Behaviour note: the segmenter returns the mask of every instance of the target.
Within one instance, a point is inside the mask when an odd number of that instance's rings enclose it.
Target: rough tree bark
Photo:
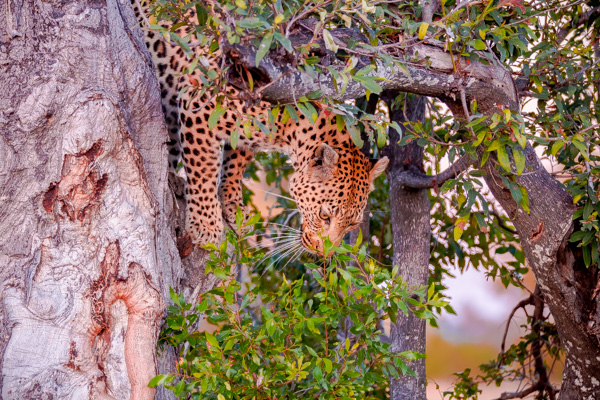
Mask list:
[[[517,183],[528,191],[530,210],[529,214],[517,205],[500,178],[496,160],[491,156],[485,168],[487,175],[485,179],[493,194],[512,220],[519,234],[528,265],[534,273],[542,294],[554,317],[566,356],[560,399],[595,399],[600,390],[600,316],[599,276],[597,267],[585,268],[580,250],[567,242],[573,227],[572,216],[575,210],[571,197],[560,182],[556,181],[542,166],[532,147],[527,145],[525,149],[526,163],[525,173],[515,178]],[[450,56],[439,43],[427,39],[423,42],[407,41],[411,45],[397,49],[399,54],[404,54],[409,62],[406,66],[408,74],[402,69],[389,67],[378,61],[378,68],[370,75],[385,78],[380,84],[385,89],[402,91],[439,98],[445,102],[456,116],[465,119],[469,113],[468,106],[472,100],[477,100],[479,112],[485,115],[501,114],[503,109],[520,110],[519,98],[509,70],[496,62],[485,65],[476,62],[470,63],[463,59],[455,60],[455,70]],[[342,100],[364,96],[364,89],[357,83],[350,83],[343,95],[337,92],[330,75],[326,74],[316,81],[276,56],[265,57],[257,69],[254,63],[256,50],[250,46],[235,46],[225,50],[230,63],[236,63],[256,72],[256,76],[262,76],[259,85],[269,85],[258,89],[266,100],[288,102],[319,89],[325,94]],[[467,167],[473,162],[463,157],[458,165],[434,178],[409,172],[398,176],[398,180],[410,179],[419,187],[432,187],[441,176],[447,177]],[[340,46],[344,46],[350,36],[360,41],[360,34],[346,30],[330,31]],[[343,70],[345,62],[330,57],[330,67]],[[297,44],[310,40],[299,35],[293,40]]]
[[[158,370],[171,370],[174,355],[167,352],[157,360],[156,342],[170,285],[190,293],[215,282],[202,274],[202,254],[193,252],[189,260],[200,261],[184,271],[175,242],[175,230],[181,218],[168,185],[166,130],[160,104],[160,95],[151,62],[128,0],[109,0],[97,2],[78,2],[10,1],[0,3],[0,200],[0,385],[3,399],[154,399],[156,390],[146,385]]]
[[[384,148],[383,153],[390,159],[387,175],[390,187],[390,208],[393,236],[393,263],[399,266],[399,273],[410,287],[427,285],[429,268],[431,226],[430,221],[430,203],[426,189],[412,188],[404,184],[400,177],[407,171],[424,173],[423,158],[424,148],[413,142],[406,146],[399,146],[400,134],[391,128],[389,135],[390,144]],[[426,353],[426,321],[411,314],[398,313],[396,324],[391,324],[391,336],[392,350],[398,352],[410,350],[422,353]],[[404,375],[390,382],[391,400],[426,399],[426,381],[425,358],[410,363],[410,368],[416,373],[416,377]],[[421,96],[412,96],[406,99],[406,108],[393,108],[392,104],[399,92],[384,92],[383,98],[389,108],[390,120],[399,122],[416,121],[423,121],[425,117],[425,106],[426,98]]]

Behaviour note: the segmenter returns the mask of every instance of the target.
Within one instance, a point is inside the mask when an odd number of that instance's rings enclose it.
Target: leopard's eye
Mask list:
[[[330,218],[329,214],[327,213],[322,209],[319,212],[319,218],[326,222],[329,222]]]

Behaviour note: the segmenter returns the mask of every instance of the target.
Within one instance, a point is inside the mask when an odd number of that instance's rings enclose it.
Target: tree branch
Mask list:
[[[499,226],[503,229],[514,235],[518,235],[518,232],[515,230],[506,225],[505,221],[499,213],[495,211],[490,211],[490,215],[493,215],[497,220]]]
[[[531,323],[532,332],[536,335],[536,339],[531,343],[531,356],[534,360],[534,368],[537,379],[533,385],[523,390],[516,392],[504,392],[497,400],[505,400],[519,398],[524,398],[530,394],[539,391],[541,396],[545,390],[549,394],[550,399],[554,400],[556,391],[550,383],[546,367],[543,360],[542,347],[543,343],[540,337],[541,333],[540,324],[546,319],[543,314],[545,304],[538,286],[537,285],[534,293],[527,298],[519,302],[512,311],[509,317],[501,346],[501,352],[504,353],[506,336],[508,331],[509,323],[517,310],[528,305],[534,305],[534,311]]]
[[[510,399],[523,398],[527,396],[532,393],[533,393],[541,388],[539,382],[534,385],[529,387],[528,388],[518,392],[505,392],[498,398],[494,400],[506,400]]]
[[[525,307],[525,306],[533,304],[534,298],[534,293],[527,298],[522,300],[514,307],[509,316],[506,325],[502,340],[501,347],[500,351],[502,355],[505,353],[505,348],[506,340],[511,321],[515,314],[518,310]]]
[[[438,10],[441,4],[440,0],[425,0],[421,2],[423,3],[422,10],[422,21],[429,23],[431,23],[432,22],[434,13]]]
[[[461,58],[454,61],[460,74],[454,73],[454,68],[450,54],[445,51],[443,43],[430,39],[426,43],[414,40],[408,40],[401,44],[385,45],[373,49],[360,32],[350,29],[338,29],[329,31],[338,43],[347,43],[351,40],[357,43],[356,52],[360,54],[358,69],[369,64],[371,58],[377,68],[366,75],[379,78],[378,84],[385,90],[395,90],[440,98],[452,107],[453,103],[460,105],[460,93],[463,89],[467,101],[477,98],[480,111],[486,113],[501,112],[502,108],[518,109],[518,100],[510,72],[501,65],[486,65],[476,62],[471,63]],[[245,45],[230,45],[224,42],[223,49],[229,63],[242,68],[231,68],[232,71],[247,69],[261,77],[260,81],[255,81],[255,86],[270,86],[263,91],[263,100],[292,104],[297,99],[319,90],[326,96],[342,101],[363,96],[367,92],[360,82],[350,79],[343,94],[335,84],[332,75],[328,70],[321,74],[316,79],[295,67],[296,60],[290,60],[289,55],[271,52],[256,66],[256,48]],[[347,61],[336,58],[333,53],[322,50],[317,50],[323,52],[318,54],[327,60],[329,67],[344,75]],[[299,32],[292,35],[290,39],[295,47],[303,46],[313,41],[313,34]],[[391,66],[385,64],[377,55],[384,52],[394,57],[398,64]],[[248,87],[240,81],[245,79],[240,76],[230,76],[230,82],[241,87]],[[317,42],[322,43],[323,39],[319,37]],[[320,48],[325,49],[324,43]]]
[[[416,170],[411,169],[398,174],[396,179],[403,185],[415,189],[427,189],[434,188],[439,186],[449,179],[453,179],[466,170],[476,161],[466,154],[446,169],[437,175],[428,175]]]

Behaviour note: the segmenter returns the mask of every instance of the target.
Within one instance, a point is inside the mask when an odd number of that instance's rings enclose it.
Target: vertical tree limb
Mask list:
[[[382,153],[390,159],[387,175],[390,186],[390,207],[393,238],[394,265],[399,265],[399,273],[410,287],[426,285],[428,280],[430,248],[430,204],[426,189],[415,189],[405,186],[398,177],[406,171],[412,169],[423,172],[423,148],[413,142],[405,146],[399,146],[400,133],[390,128],[390,145],[385,147]],[[426,347],[426,322],[412,314],[406,315],[399,313],[396,324],[392,324],[391,331],[392,350],[398,352],[409,350],[425,353]],[[416,373],[416,377],[405,374],[390,382],[391,400],[409,400],[426,398],[425,358],[410,363],[409,367]],[[406,115],[403,109],[392,109],[391,105],[399,92],[384,92],[383,98],[390,109],[390,119],[401,124],[406,121],[423,121],[425,117],[425,106],[426,98],[421,96],[411,96],[406,99]]]

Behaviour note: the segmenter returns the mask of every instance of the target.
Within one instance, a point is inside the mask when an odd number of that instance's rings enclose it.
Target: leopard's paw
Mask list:
[[[237,211],[240,207],[243,217],[243,225],[248,221],[252,211],[250,207],[245,206],[241,206],[236,203],[228,203],[223,205],[223,219],[226,225],[235,232],[237,231],[236,221]],[[243,231],[247,231],[248,227],[243,227]]]
[[[224,229],[222,221],[217,219],[203,220],[194,220],[188,219],[186,222],[186,231],[189,235],[192,242],[196,247],[201,247],[209,243],[212,243],[218,246],[223,240]]]

